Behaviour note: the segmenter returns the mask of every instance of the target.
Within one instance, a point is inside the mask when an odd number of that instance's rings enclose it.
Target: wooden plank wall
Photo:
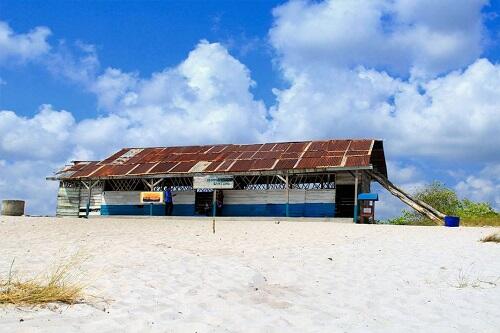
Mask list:
[[[56,216],[62,216],[77,217],[79,212],[80,192],[80,188],[64,188],[60,187],[58,191],[57,201]]]
[[[91,193],[90,202],[90,206],[89,215],[100,215],[100,212],[102,200],[102,187],[93,187]],[[80,193],[79,212],[79,216],[86,216],[86,210],[88,199],[88,189],[82,188]]]

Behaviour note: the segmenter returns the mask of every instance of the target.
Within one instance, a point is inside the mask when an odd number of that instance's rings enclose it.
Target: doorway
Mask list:
[[[205,190],[203,191],[196,191],[195,194],[195,214],[205,216],[211,216],[212,214],[213,191],[211,190]]]
[[[354,191],[355,193],[354,185],[336,185],[336,192],[335,217],[353,217],[354,213]]]

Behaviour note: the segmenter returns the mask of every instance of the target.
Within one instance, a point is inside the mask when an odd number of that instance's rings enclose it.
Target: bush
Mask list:
[[[414,198],[423,201],[439,211],[447,215],[452,215],[461,217],[464,225],[478,226],[485,225],[498,225],[500,219],[500,215],[492,208],[490,204],[481,202],[474,202],[468,199],[460,200],[457,195],[453,190],[448,188],[441,182],[435,181],[415,193]],[[435,225],[437,224],[418,212],[414,211],[403,210],[401,216],[391,219],[386,220],[384,223],[400,225]]]
[[[460,204],[460,207],[458,208],[457,215],[461,217],[493,217],[498,215],[491,206],[490,204],[486,203],[478,202],[474,202],[465,198]]]
[[[456,194],[452,189],[446,188],[444,184],[435,180],[432,184],[426,185],[423,189],[414,194],[415,199],[420,200],[428,204],[439,211],[447,215],[456,215],[460,207],[461,203]]]

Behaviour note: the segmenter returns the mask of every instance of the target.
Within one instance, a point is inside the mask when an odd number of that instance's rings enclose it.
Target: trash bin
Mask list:
[[[457,227],[459,226],[460,218],[456,216],[445,216],[444,221],[444,225],[447,227]]]

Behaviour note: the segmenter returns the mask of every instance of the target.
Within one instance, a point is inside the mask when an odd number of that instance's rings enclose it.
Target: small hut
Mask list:
[[[76,161],[64,167],[47,179],[59,181],[57,216],[108,215],[165,215],[161,204],[151,208],[140,202],[140,193],[146,191],[161,191],[168,187],[175,193],[173,215],[182,216],[192,216],[203,214],[203,209],[213,196],[213,189],[196,187],[194,181],[199,177],[218,176],[232,179],[232,187],[220,190],[223,198],[223,208],[219,213],[224,216],[263,216],[318,217],[355,217],[358,192],[369,192],[373,173],[386,178],[387,172],[382,140],[365,139],[347,140],[332,140],[270,143],[138,148],[124,148],[101,161]]]

